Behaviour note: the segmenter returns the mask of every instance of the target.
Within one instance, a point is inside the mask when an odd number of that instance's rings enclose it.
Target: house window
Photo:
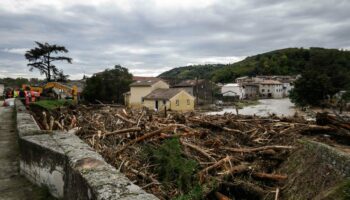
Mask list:
[[[179,100],[176,100],[176,106],[179,106]]]
[[[264,88],[263,90],[262,88],[262,92],[265,92]]]
[[[269,92],[270,92],[269,88],[268,91]]]
[[[190,105],[190,101],[191,100],[187,99],[187,105]]]

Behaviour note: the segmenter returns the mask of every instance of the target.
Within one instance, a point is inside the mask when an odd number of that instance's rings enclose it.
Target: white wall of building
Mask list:
[[[222,92],[223,96],[239,96],[240,100],[241,99],[244,97],[244,91],[243,87],[242,87],[237,83],[231,83],[223,85],[221,89],[221,94]]]
[[[283,87],[284,92],[283,90],[283,96],[285,97],[289,96],[290,92],[294,87],[291,83],[287,82],[286,83],[282,83]]]
[[[261,97],[264,98],[282,98],[284,93],[283,85],[281,84],[260,84],[259,87],[259,92]]]

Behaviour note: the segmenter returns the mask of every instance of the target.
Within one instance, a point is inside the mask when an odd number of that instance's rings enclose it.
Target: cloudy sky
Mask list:
[[[289,47],[307,47],[314,46],[350,49],[350,0],[344,0],[0,0],[0,77],[39,77],[38,72],[29,72],[23,55],[25,51],[35,46],[33,41],[47,42],[66,46],[69,51],[68,56],[73,57],[73,64],[69,65],[61,63],[55,63],[74,79],[82,78],[84,73],[89,75],[117,64],[127,67],[133,73],[137,75],[156,75],[174,67],[192,64],[215,63],[231,63],[242,59],[247,56],[272,50]]]

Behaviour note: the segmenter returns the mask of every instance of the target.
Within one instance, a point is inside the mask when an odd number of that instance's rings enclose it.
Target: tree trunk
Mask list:
[[[47,77],[47,81],[50,82],[51,80],[51,74],[50,59],[50,53],[48,53],[47,62],[47,70],[48,72]]]

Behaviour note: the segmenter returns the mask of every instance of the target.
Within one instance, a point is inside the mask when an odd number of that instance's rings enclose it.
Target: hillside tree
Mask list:
[[[319,48],[313,48],[310,52],[310,58],[308,62],[305,67],[305,70],[301,72],[301,78],[297,79],[295,83],[295,86],[291,93],[290,97],[293,102],[302,106],[307,105],[314,105],[318,106],[323,103],[327,103],[328,100],[333,99],[335,95],[342,91],[347,91],[349,87],[350,83],[350,66],[349,62],[350,58],[350,55],[348,51],[331,50],[326,51],[325,49]]]
[[[59,76],[60,72],[60,71],[53,63],[53,62],[58,61],[65,61],[69,63],[72,63],[72,58],[63,56],[56,55],[56,54],[61,53],[68,53],[68,51],[65,46],[53,45],[48,44],[50,43],[45,43],[35,42],[37,46],[37,47],[34,48],[29,50],[25,53],[25,57],[29,62],[26,66],[30,67],[29,71],[33,71],[33,69],[38,69],[40,73],[45,75],[48,82],[52,81],[55,77]]]

